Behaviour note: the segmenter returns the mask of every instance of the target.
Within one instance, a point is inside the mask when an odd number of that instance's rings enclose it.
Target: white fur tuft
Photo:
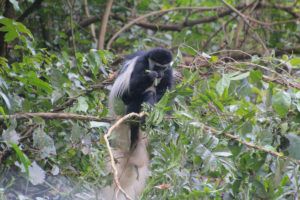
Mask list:
[[[130,81],[132,73],[138,57],[135,57],[131,59],[127,61],[126,61],[122,69],[120,74],[117,78],[112,87],[109,97],[109,108],[113,116],[117,114],[116,111],[116,105],[114,104],[118,103],[117,100],[121,98],[124,93],[125,92],[130,90],[129,85],[130,87]]]

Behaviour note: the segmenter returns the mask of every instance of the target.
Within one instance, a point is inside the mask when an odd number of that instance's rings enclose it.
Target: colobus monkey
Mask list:
[[[113,116],[121,116],[133,112],[139,113],[144,102],[148,103],[152,105],[161,99],[167,89],[171,88],[173,79],[171,64],[172,60],[172,54],[168,50],[161,48],[156,48],[148,51],[140,51],[126,57],[124,64],[111,90],[109,98],[109,107]],[[133,123],[129,124],[123,123],[114,130],[113,151],[118,173],[118,178],[122,187],[131,198],[138,199],[144,188],[149,171],[148,167],[149,161],[147,150],[147,140],[140,129],[138,123]],[[126,200],[125,196],[120,192],[114,183],[100,191],[103,199],[108,200]]]
[[[123,66],[111,90],[109,100],[110,108],[115,115],[122,115],[134,112],[139,113],[141,109],[141,105],[145,102],[153,105],[161,99],[167,89],[171,88],[173,80],[173,74],[171,66],[172,62],[172,55],[170,51],[162,48],[155,48],[148,51],[140,51],[127,57],[126,58]],[[131,147],[133,148],[139,138],[139,125],[136,123],[131,123]]]
[[[127,57],[113,86],[109,98],[109,107],[113,116],[121,116],[133,112],[139,113],[144,102],[148,103],[152,105],[160,100],[167,89],[171,88],[173,79],[173,73],[171,67],[172,55],[168,50],[161,48],[157,48],[147,51],[140,51]],[[148,164],[149,160],[147,150],[147,139],[143,137],[143,133],[139,128],[139,124],[133,123],[129,124],[123,123],[114,130],[114,138],[112,142],[113,152],[118,173],[118,177],[121,186],[132,199],[138,199],[144,188],[146,180],[149,174]],[[126,200],[125,196],[120,192],[115,183],[100,191],[102,199],[109,200]]]

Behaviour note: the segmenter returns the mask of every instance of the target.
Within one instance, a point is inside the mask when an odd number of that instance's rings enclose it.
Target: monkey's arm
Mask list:
[[[135,98],[143,95],[143,94],[153,83],[156,77],[157,79],[159,75],[156,71],[149,71],[141,64],[137,64],[137,65],[131,76],[129,88],[129,92],[131,97]]]

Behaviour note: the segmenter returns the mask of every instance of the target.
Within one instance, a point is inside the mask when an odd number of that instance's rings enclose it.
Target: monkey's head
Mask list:
[[[155,48],[149,51],[148,52],[148,56],[149,66],[150,70],[159,71],[163,71],[170,67],[172,63],[172,55],[170,51],[162,48]]]

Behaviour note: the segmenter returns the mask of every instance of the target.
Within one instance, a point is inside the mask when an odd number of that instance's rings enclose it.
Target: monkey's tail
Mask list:
[[[129,125],[123,123],[113,131],[114,137],[112,144],[114,157],[115,159],[118,172],[118,176],[120,184],[127,194],[129,196],[133,199],[138,199],[144,188],[147,178],[149,175],[149,171],[148,167],[149,163],[149,159],[147,149],[147,139],[144,135],[142,131],[138,132],[139,136],[134,148],[131,148],[131,130]],[[108,186],[102,190],[99,196],[106,200],[121,200],[126,199],[125,195],[120,191],[118,189],[115,183],[111,184],[113,185]],[[111,166],[109,161],[108,168],[112,171]]]

